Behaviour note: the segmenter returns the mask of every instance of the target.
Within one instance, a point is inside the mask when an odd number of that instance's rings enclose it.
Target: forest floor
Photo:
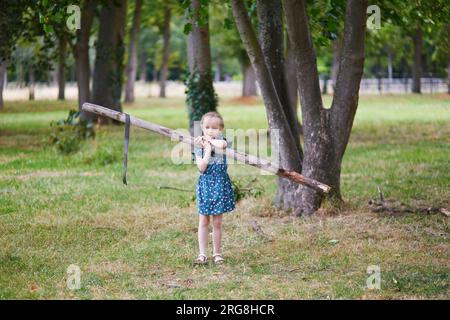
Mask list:
[[[123,126],[96,127],[96,139],[84,142],[78,152],[65,156],[49,143],[50,121],[65,118],[71,108],[76,108],[76,101],[7,102],[4,110],[0,112],[0,299],[334,299],[449,299],[450,267],[449,219],[445,214],[416,212],[399,214],[373,213],[367,201],[378,197],[378,186],[387,198],[403,202],[414,208],[434,207],[450,209],[450,189],[449,143],[450,139],[450,95],[400,95],[395,96],[361,96],[351,137],[342,165],[342,192],[347,204],[339,210],[324,208],[312,217],[294,218],[270,205],[276,189],[276,178],[245,165],[229,165],[231,179],[243,186],[256,177],[254,187],[261,191],[259,196],[245,198],[238,203],[236,211],[224,217],[224,256],[228,262],[222,266],[193,267],[192,262],[197,253],[197,217],[194,193],[198,172],[194,164],[174,164],[170,156],[176,142],[141,129],[132,127],[128,163],[128,186],[122,185]],[[174,129],[187,127],[187,114],[184,100],[179,98],[166,99],[146,98],[124,107],[125,112]],[[219,110],[224,115],[226,128],[267,129],[265,112],[261,101],[221,100]],[[70,264],[80,267],[81,289],[71,291],[66,284],[72,275],[67,271]],[[370,268],[380,268],[380,288],[367,289]],[[260,226],[265,236],[252,231],[254,221]],[[184,189],[188,191],[160,188],[166,186]],[[331,98],[325,96],[325,101],[329,106]]]

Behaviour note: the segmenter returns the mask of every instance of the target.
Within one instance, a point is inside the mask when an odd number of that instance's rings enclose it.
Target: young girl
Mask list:
[[[223,136],[224,122],[220,114],[216,112],[209,112],[204,114],[201,120],[201,127],[204,135],[195,138],[195,141],[203,147],[195,147],[196,163],[200,173],[196,189],[196,193],[199,218],[198,234],[199,248],[199,255],[194,261],[195,264],[203,265],[207,263],[208,228],[210,220],[210,216],[212,216],[213,233],[213,260],[215,264],[220,264],[224,262],[221,250],[222,228],[222,221],[223,213],[229,212],[235,209],[234,191],[229,177],[227,171],[227,163],[225,154],[215,153],[213,149],[224,149],[231,145]]]

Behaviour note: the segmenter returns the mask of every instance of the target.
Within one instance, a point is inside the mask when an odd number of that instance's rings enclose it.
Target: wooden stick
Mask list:
[[[291,180],[295,182],[309,187],[319,192],[328,193],[331,188],[327,185],[310,178],[304,176],[294,171],[290,171],[280,168],[269,161],[269,160],[261,158],[228,148],[224,150],[218,149],[216,147],[215,152],[221,154],[225,153],[227,157],[252,166],[259,168],[277,175]],[[159,134],[185,143],[194,146],[195,144],[193,137],[184,135],[172,129],[137,118],[130,115],[130,124]],[[90,103],[84,103],[82,109],[99,115],[114,119],[121,122],[125,123],[125,114],[114,110]]]

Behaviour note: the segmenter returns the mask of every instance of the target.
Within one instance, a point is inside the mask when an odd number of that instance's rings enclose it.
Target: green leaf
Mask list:
[[[53,28],[49,25],[45,24],[43,26],[45,33],[46,33],[48,34],[53,32]]]
[[[186,33],[186,35],[190,33],[192,29],[192,24],[190,23],[186,23],[184,26],[184,30],[183,31],[185,35]]]
[[[225,18],[224,21],[224,27],[228,30],[230,30],[232,28],[232,24],[233,24],[232,20],[228,18]]]

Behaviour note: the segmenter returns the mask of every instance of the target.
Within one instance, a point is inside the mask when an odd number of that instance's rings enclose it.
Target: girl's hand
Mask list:
[[[204,144],[204,148],[206,153],[211,153],[212,149],[212,145],[210,143],[206,142]]]
[[[204,137],[204,141],[205,141],[210,144],[211,143],[213,139],[209,137]]]
[[[204,139],[203,136],[199,136],[194,139],[195,143],[199,144],[203,147],[205,147]]]

